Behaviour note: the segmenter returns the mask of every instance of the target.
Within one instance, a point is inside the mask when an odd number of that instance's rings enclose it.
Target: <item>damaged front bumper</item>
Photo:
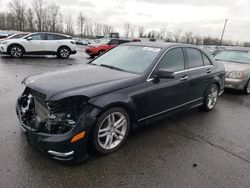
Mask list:
[[[25,124],[22,118],[22,110],[20,106],[20,97],[16,104],[16,111],[20,124],[21,129],[25,134],[29,142],[34,146],[38,148],[42,151],[46,153],[54,159],[65,162],[74,163],[82,161],[88,159],[87,147],[88,137],[92,127],[95,122],[95,118],[89,117],[85,111],[85,116],[80,118],[81,120],[69,131],[65,133],[61,134],[51,134],[40,132],[37,130],[35,130]],[[73,137],[82,131],[86,132],[84,138],[77,141],[73,143],[71,141]],[[90,110],[87,106],[86,111]]]

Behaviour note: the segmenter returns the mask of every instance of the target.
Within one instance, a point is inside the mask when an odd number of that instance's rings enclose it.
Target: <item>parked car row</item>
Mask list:
[[[26,54],[29,55],[56,55],[60,58],[64,59],[69,58],[70,55],[76,53],[76,42],[69,36],[55,33],[43,32],[37,32],[39,33],[22,34],[18,34],[5,39],[0,42],[0,53],[6,54],[12,56],[10,57],[19,58]]]

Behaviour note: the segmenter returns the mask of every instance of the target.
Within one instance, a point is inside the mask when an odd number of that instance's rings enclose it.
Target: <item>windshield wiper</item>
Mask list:
[[[104,64],[100,64],[100,66],[106,67],[112,69],[120,71],[125,71],[125,70],[111,65]]]

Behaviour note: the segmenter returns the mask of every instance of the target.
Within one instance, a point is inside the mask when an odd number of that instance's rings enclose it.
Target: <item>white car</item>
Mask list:
[[[1,42],[0,47],[0,53],[6,54],[16,58],[22,57],[24,54],[31,55],[56,55],[60,58],[64,59],[68,58],[71,54],[75,54],[76,52],[76,42],[69,36],[60,34],[43,32],[38,32],[40,33],[34,33],[30,34],[18,39],[11,39]]]

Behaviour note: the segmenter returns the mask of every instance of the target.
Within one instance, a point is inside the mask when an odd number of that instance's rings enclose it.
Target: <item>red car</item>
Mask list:
[[[94,44],[92,44],[88,45],[88,46],[85,51],[90,57],[94,58],[96,56],[100,55],[113,48],[121,44],[131,42],[130,40],[120,39],[101,39],[98,43]]]

